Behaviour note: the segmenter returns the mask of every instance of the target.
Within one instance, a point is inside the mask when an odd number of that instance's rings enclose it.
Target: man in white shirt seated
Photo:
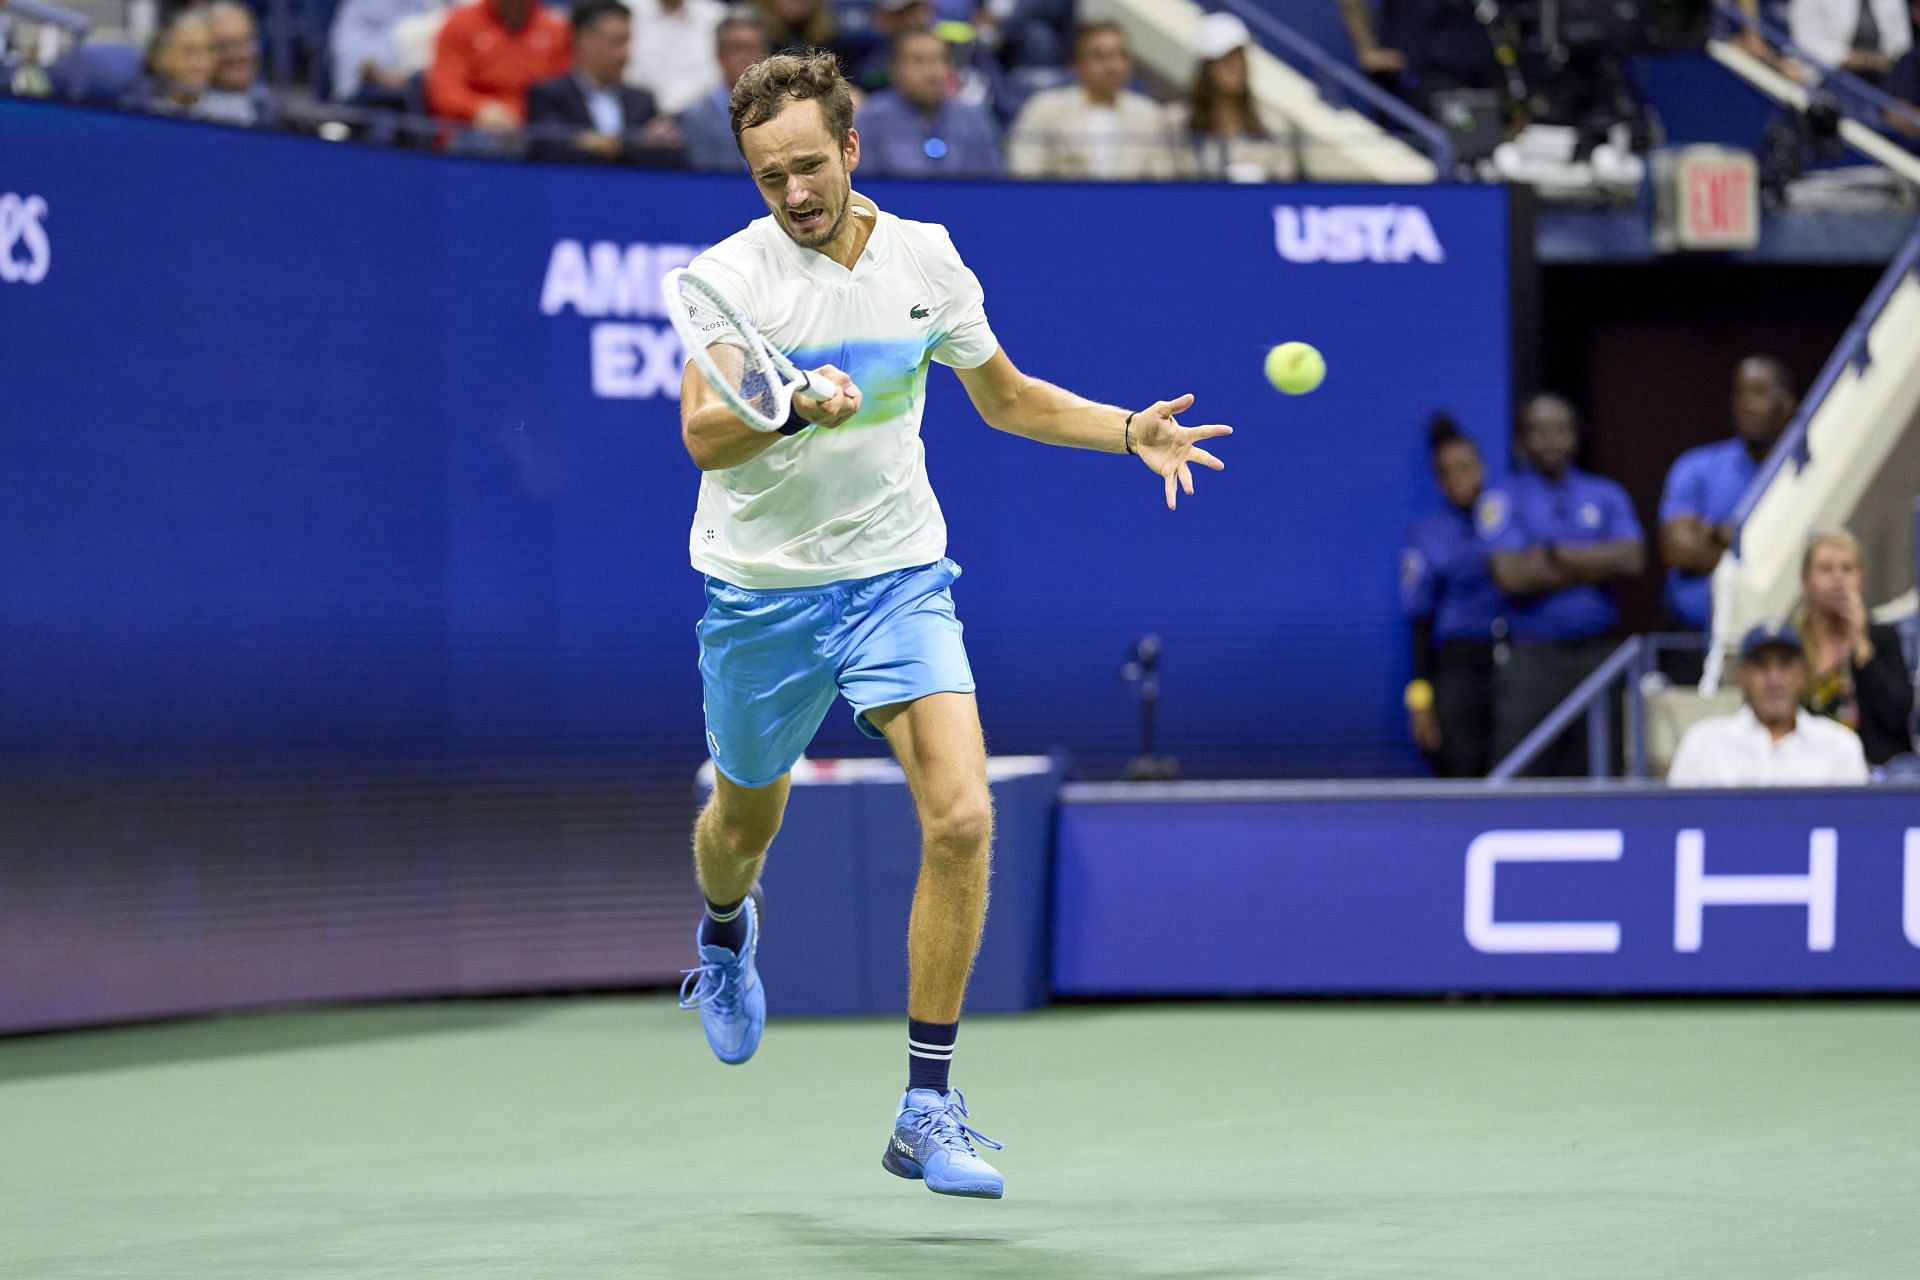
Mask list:
[[[1764,624],[1751,629],[1742,642],[1738,676],[1746,704],[1734,715],[1707,718],[1696,723],[1683,736],[1667,778],[1669,785],[1693,787],[1855,785],[1868,782],[1868,769],[1860,738],[1839,722],[1810,714],[1801,707],[1809,677],[1800,638],[1790,626]]]
[[[1008,168],[1015,177],[1133,181],[1171,179],[1188,175],[1192,154],[1177,142],[1166,114],[1152,99],[1127,88],[1134,69],[1123,29],[1116,22],[1100,21],[1081,25],[1076,34],[1072,67],[1078,83],[1034,94],[1018,115],[1009,134]]]

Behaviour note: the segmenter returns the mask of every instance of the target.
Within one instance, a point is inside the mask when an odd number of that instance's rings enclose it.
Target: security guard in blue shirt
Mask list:
[[[1482,499],[1485,471],[1478,448],[1445,414],[1435,416],[1429,430],[1430,464],[1447,505],[1414,526],[1402,555],[1401,596],[1413,629],[1413,678],[1404,693],[1411,735],[1441,777],[1480,777],[1490,769],[1494,643],[1504,634],[1503,598],[1489,575],[1486,546],[1477,531],[1475,511]]]
[[[1780,360],[1757,354],[1744,359],[1736,369],[1731,395],[1736,437],[1686,451],[1669,470],[1659,509],[1661,551],[1666,565],[1666,626],[1676,630],[1704,632],[1710,621],[1710,576],[1733,537],[1731,518],[1741,498],[1798,407],[1791,374]],[[1667,672],[1680,683],[1697,683],[1702,655],[1673,654]]]
[[[1507,485],[1505,503],[1492,503],[1480,528],[1489,547],[1491,576],[1504,595],[1510,640],[1494,678],[1494,760],[1502,760],[1609,655],[1618,618],[1612,584],[1641,573],[1645,563],[1644,535],[1625,490],[1612,481],[1571,467],[1578,443],[1578,414],[1564,397],[1543,393],[1523,408],[1516,445],[1525,467]],[[1526,772],[1542,776],[1579,776],[1587,771],[1585,734],[1576,726],[1548,747]]]

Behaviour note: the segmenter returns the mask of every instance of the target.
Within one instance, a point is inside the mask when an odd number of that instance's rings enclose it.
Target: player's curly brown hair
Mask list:
[[[771,121],[789,101],[818,100],[825,123],[839,146],[846,147],[855,111],[850,89],[833,54],[818,50],[777,54],[752,65],[741,75],[731,94],[729,108],[732,130],[737,143],[744,130]]]

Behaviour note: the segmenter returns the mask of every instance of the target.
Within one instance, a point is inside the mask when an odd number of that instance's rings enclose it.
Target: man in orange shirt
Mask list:
[[[435,117],[467,122],[482,130],[499,131],[517,129],[525,123],[527,90],[534,83],[567,73],[572,61],[570,29],[565,18],[536,0],[483,0],[453,10],[442,28],[426,82],[428,101]]]

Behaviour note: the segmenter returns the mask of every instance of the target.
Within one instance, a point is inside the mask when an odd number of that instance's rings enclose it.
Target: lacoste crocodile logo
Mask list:
[[[917,304],[910,308],[910,318],[917,320],[923,320],[929,317],[930,311],[923,305]]]

